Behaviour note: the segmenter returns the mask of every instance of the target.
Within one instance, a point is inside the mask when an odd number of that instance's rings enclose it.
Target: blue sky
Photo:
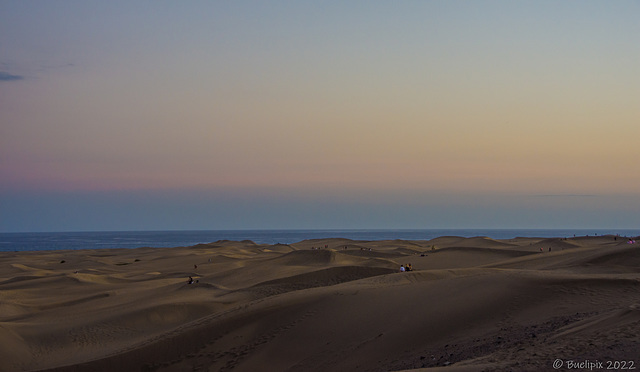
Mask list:
[[[634,138],[640,138],[640,46],[640,4],[636,1],[589,1],[579,2],[534,1],[264,2],[170,2],[4,1],[0,5],[0,231],[30,231],[307,228],[636,228],[640,223],[640,175]]]

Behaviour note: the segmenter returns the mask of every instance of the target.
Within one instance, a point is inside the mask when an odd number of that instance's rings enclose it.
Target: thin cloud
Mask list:
[[[14,75],[6,72],[0,71],[0,81],[10,81],[23,80],[24,78],[24,76],[18,75]]]
[[[538,197],[552,198],[559,197],[597,197],[600,195],[594,194],[541,194],[539,195],[533,195],[531,196]]]

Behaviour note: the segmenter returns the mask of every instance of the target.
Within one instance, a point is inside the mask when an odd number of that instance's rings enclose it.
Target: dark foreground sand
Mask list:
[[[640,370],[640,244],[627,244],[627,239],[607,236],[564,239],[521,238],[499,241],[483,238],[442,237],[431,241],[355,241],[339,239],[304,241],[289,245],[258,245],[251,242],[224,241],[191,247],[0,253],[0,370],[115,371],[388,371],[400,370],[453,371],[505,370],[522,371],[553,370],[553,363],[558,358],[566,371],[569,361],[621,362]],[[399,265],[411,263],[415,271],[399,273]],[[198,283],[186,284],[189,275]]]

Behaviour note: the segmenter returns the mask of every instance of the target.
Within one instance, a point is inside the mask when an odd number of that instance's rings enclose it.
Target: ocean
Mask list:
[[[346,238],[356,240],[391,240],[395,239],[412,240],[428,240],[442,236],[456,236],[467,237],[484,236],[495,239],[509,239],[517,237],[540,237],[544,238],[615,234],[622,236],[633,237],[640,235],[640,229],[593,229],[589,230],[581,229],[387,229],[345,229],[343,230],[209,230],[187,231],[123,231],[101,232],[53,232],[31,233],[0,233],[0,251],[76,250],[85,249],[156,247],[170,247],[187,246],[224,240],[240,241],[249,240],[259,244],[289,244],[308,239],[333,238]]]

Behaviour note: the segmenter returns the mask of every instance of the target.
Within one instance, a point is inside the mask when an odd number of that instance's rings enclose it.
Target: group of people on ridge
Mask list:
[[[413,270],[412,267],[411,263],[409,263],[405,266],[406,265],[401,265],[400,268],[400,272],[411,271]]]

